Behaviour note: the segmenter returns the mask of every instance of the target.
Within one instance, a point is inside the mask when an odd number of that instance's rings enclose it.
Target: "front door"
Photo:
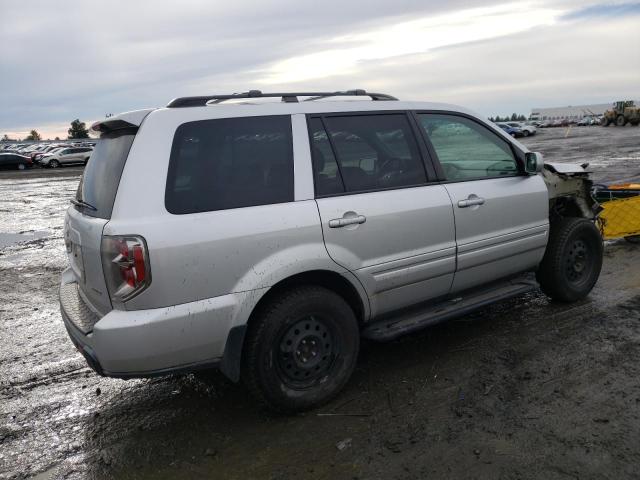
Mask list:
[[[525,174],[509,142],[487,126],[470,118],[451,114],[418,113],[418,122],[432,145],[445,180],[444,185],[452,200],[456,227],[456,238],[458,250],[456,271],[452,292],[457,292],[534,268],[541,261],[546,247],[549,227],[548,216],[548,191],[541,176]]]
[[[448,294],[455,269],[455,235],[451,202],[443,185],[430,184],[409,117],[404,113],[369,113],[328,115],[309,118],[314,168],[316,195],[326,247],[333,260],[356,275],[367,291],[373,316]]]

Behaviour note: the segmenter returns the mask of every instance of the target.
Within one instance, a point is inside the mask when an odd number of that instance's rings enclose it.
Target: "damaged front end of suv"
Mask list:
[[[596,221],[602,208],[592,194],[593,181],[589,178],[588,164],[570,164],[545,162],[542,175],[549,192],[549,203],[550,221],[552,222],[556,219],[567,217],[580,217]]]

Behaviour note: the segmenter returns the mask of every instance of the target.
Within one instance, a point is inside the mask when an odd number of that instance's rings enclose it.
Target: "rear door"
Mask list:
[[[429,164],[423,162],[424,151],[416,139],[413,120],[404,112],[368,112],[364,114],[338,114],[309,117],[310,139],[314,164],[314,176],[316,195],[326,247],[335,262],[355,273],[369,294],[372,315],[377,315],[448,294],[455,269],[455,244],[452,206],[445,187],[433,183],[434,172]]]
[[[458,250],[456,271],[452,292],[460,291],[533,268],[541,261],[546,246],[548,234],[548,191],[541,176],[525,174],[513,148],[509,142],[486,125],[470,117],[452,114],[428,113],[417,113],[418,122],[430,145],[446,189],[452,200],[456,227],[456,238]]]

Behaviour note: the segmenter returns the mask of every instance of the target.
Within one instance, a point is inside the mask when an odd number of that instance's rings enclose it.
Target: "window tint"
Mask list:
[[[171,213],[182,214],[278,203],[294,201],[292,137],[290,116],[268,116],[209,120],[186,123],[177,128],[172,147],[165,197],[166,208]]]
[[[311,133],[312,155],[313,159],[316,195],[329,195],[339,193],[343,193],[344,189],[338,168],[338,166],[325,130],[320,119],[316,118],[310,120],[309,125]]]
[[[125,163],[137,129],[124,129],[102,135],[101,140],[97,145],[85,170],[77,191],[76,198],[86,202],[95,207],[96,211],[86,208],[81,210],[84,214],[105,219],[110,219],[117,190]]]
[[[478,178],[492,178],[502,176],[512,176],[518,173],[517,164],[512,151],[508,143],[486,128],[471,120],[453,115],[419,114],[419,123],[426,132],[434,147],[441,165],[448,180],[462,180]]]
[[[410,125],[404,114],[386,114],[384,115],[369,115],[325,117],[324,122],[330,136],[329,140],[319,120],[312,120],[311,124],[316,182],[316,190],[319,195],[372,190],[423,184],[427,181],[426,175]]]

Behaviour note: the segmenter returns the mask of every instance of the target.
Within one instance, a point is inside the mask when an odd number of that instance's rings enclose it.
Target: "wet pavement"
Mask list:
[[[607,243],[603,276],[588,299],[573,305],[555,304],[538,292],[498,304],[475,314],[387,344],[365,343],[352,381],[337,399],[319,410],[288,418],[261,411],[242,389],[215,372],[129,381],[102,378],[93,373],[70,343],[59,316],[57,296],[58,277],[66,263],[62,233],[63,214],[77,186],[81,168],[0,173],[0,479],[161,478],[379,479],[466,478],[638,478],[640,457],[640,246],[622,241]],[[640,129],[587,127],[571,129],[548,129],[524,142],[554,161],[592,162],[597,181],[640,180]]]

